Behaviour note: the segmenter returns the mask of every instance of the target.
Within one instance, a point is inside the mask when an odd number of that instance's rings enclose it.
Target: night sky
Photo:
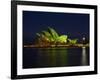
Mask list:
[[[42,31],[43,30],[47,30],[48,27],[54,28],[58,33],[64,35],[68,35],[68,37],[72,39],[76,38],[80,39],[78,40],[80,41],[84,35],[87,38],[89,38],[89,14],[85,14],[67,13],[46,12],[29,11],[23,11],[23,38],[24,44],[32,44],[35,37],[36,37],[36,33],[38,33]]]

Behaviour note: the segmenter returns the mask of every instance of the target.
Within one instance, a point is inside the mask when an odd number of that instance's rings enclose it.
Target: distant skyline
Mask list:
[[[83,35],[84,36],[87,38],[89,38],[89,14],[85,14],[67,13],[46,12],[30,11],[23,11],[23,38],[24,44],[29,44],[33,43],[33,39],[36,37],[36,33],[38,33],[42,31],[47,29],[49,27],[54,28],[57,32],[58,33],[62,35],[68,35],[68,37],[73,39],[74,38],[78,38],[79,40],[82,39]]]

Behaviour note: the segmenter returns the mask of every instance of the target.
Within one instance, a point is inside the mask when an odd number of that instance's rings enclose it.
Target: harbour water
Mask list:
[[[89,47],[85,48],[84,47],[82,48],[75,48],[77,47],[71,48],[67,48],[61,47],[63,48],[59,47],[61,48],[30,48],[26,47],[28,48],[23,48],[23,68],[38,68],[53,67],[63,67],[67,66],[65,67],[70,66],[84,66],[89,65]]]

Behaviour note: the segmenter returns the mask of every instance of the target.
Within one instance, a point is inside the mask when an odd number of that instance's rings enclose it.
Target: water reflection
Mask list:
[[[87,63],[87,58],[86,51],[86,47],[82,47],[82,65],[86,65]]]
[[[65,66],[65,63],[67,63],[67,49],[62,48],[64,49],[52,48],[44,49],[40,48],[42,49],[38,49],[38,59],[39,57],[38,61],[38,65],[43,66],[41,65],[46,66],[52,66],[50,67],[55,66]]]
[[[89,48],[24,48],[23,63],[23,68],[35,68],[50,67],[56,67],[71,66],[76,66],[89,65]]]

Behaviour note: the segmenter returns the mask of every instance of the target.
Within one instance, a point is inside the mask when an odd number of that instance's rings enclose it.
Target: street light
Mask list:
[[[86,38],[84,36],[82,39],[82,43],[85,44],[86,42]]]

